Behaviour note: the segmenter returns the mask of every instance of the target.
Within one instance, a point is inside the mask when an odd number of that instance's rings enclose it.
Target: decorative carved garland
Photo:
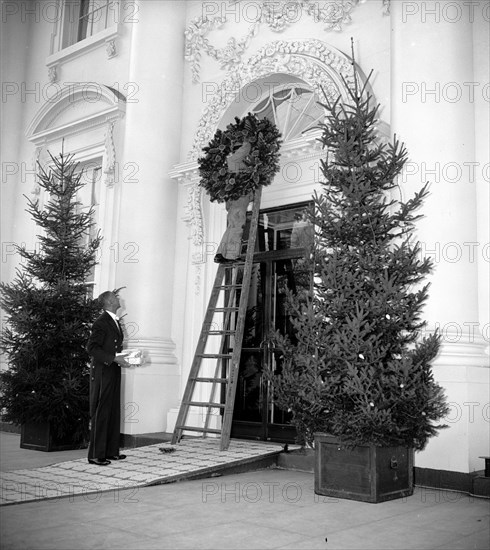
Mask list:
[[[311,39],[303,41],[275,41],[264,46],[246,62],[239,65],[229,72],[205,108],[197,128],[192,149],[189,154],[189,160],[197,159],[201,152],[204,144],[208,142],[227,109],[235,101],[237,96],[246,85],[263,77],[280,73],[295,75],[311,86],[320,99],[325,93],[330,101],[335,101],[340,94],[347,100],[346,89],[343,79],[349,84],[353,83],[354,74],[351,60],[345,55],[317,39]]]
[[[204,156],[198,159],[199,171],[201,177],[200,184],[208,193],[211,201],[222,202],[229,200],[234,200],[253,191],[260,186],[266,186],[270,184],[274,176],[279,170],[279,162],[280,134],[276,126],[266,118],[260,119],[250,113],[242,119],[235,118],[235,124],[229,124],[225,131],[217,130],[209,145],[203,148]],[[241,154],[241,159],[236,159],[237,167],[234,171],[229,163],[232,155]],[[244,145],[249,145],[245,150]]]
[[[217,61],[222,70],[229,70],[242,61],[242,57],[254,36],[258,34],[261,24],[267,24],[270,29],[275,32],[281,32],[286,28],[299,21],[298,15],[304,13],[316,23],[323,23],[325,31],[341,31],[344,24],[351,22],[351,12],[358,4],[360,0],[338,0],[331,2],[312,0],[297,0],[286,2],[272,2],[268,0],[258,0],[257,5],[258,12],[255,19],[250,19],[251,24],[246,35],[238,40],[233,36],[229,38],[225,47],[217,48],[212,45],[206,37],[208,33],[217,28],[221,28],[227,21],[226,17],[218,16],[211,18],[207,16],[201,16],[192,20],[185,32],[185,59],[190,63],[193,82],[199,82],[200,60],[203,52]],[[390,8],[390,0],[381,0],[384,10],[384,15],[388,15]],[[230,10],[235,5],[239,6],[240,0],[229,0]],[[216,8],[221,3],[214,3]]]
[[[179,166],[172,176],[179,179],[188,188],[184,220],[189,226],[193,249],[192,260],[196,271],[195,276],[196,294],[200,293],[200,267],[203,261],[203,244],[205,240],[202,204],[202,188],[199,184],[199,176],[197,168],[197,160],[205,144],[209,142],[226,111],[235,100],[237,95],[244,86],[266,76],[282,73],[293,75],[308,83],[321,98],[323,90],[331,100],[346,94],[343,78],[347,83],[352,83],[354,78],[351,61],[348,57],[319,39],[307,39],[309,40],[277,41],[265,45],[247,61],[237,66],[227,74],[219,89],[220,93],[216,93],[203,111],[188,158],[188,163]],[[312,151],[318,143],[314,142],[311,146]],[[284,150],[283,155],[289,154]]]

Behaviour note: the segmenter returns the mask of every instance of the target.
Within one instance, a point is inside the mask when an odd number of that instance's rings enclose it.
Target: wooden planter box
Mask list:
[[[74,443],[69,434],[61,439],[55,437],[49,422],[44,423],[26,423],[21,425],[21,434],[20,447],[26,449],[45,451],[59,451],[83,448],[87,446],[82,443]]]
[[[315,494],[376,503],[413,495],[413,449],[406,447],[377,447],[373,445],[359,446],[352,448],[346,448],[339,444],[339,440],[335,437],[324,434],[315,434]]]
[[[311,448],[303,448],[287,452],[281,452],[277,458],[277,464],[278,468],[305,472],[314,473],[315,469],[315,451]]]

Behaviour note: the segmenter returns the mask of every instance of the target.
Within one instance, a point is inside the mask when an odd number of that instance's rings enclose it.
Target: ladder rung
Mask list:
[[[226,353],[220,354],[208,354],[202,353],[204,354],[198,354],[195,356],[205,359],[213,358],[211,359],[225,358],[227,359],[232,358],[232,354],[224,354]]]
[[[236,330],[230,329],[228,330],[213,330],[207,331],[207,334],[210,335],[223,335],[225,334],[232,335],[236,333]]]
[[[239,311],[239,307],[233,306],[229,307],[225,306],[226,307],[218,307],[213,309],[213,311],[218,312],[226,312],[230,311],[230,312],[234,311],[238,312]]]
[[[202,407],[220,408],[224,408],[226,406],[225,405],[221,403],[211,402],[202,402],[192,401],[187,403],[189,406]]]
[[[240,283],[236,283],[238,284],[230,284],[218,285],[213,288],[217,289],[229,289],[238,288],[242,288],[243,285]]]
[[[185,431],[190,431],[206,433],[210,433],[221,434],[221,430],[217,429],[207,428],[203,428],[191,426],[186,426],[180,425],[175,427],[175,429],[177,429]]]
[[[229,379],[225,378],[221,378],[205,377],[197,377],[193,379],[195,380],[193,381],[200,382],[220,383],[227,383]]]

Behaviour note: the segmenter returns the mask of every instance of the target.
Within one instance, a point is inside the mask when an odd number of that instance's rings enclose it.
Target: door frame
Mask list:
[[[260,385],[260,392],[263,397],[261,405],[262,421],[232,420],[231,437],[237,438],[274,441],[285,443],[294,443],[296,439],[296,430],[292,424],[269,423],[269,409],[272,397],[270,386],[261,375]],[[263,319],[270,325],[262,327],[265,339],[269,330],[272,317],[273,293],[272,277],[274,274],[271,269],[272,265],[282,260],[292,260],[304,258],[307,252],[305,248],[286,248],[288,249],[254,252],[253,264],[265,263],[267,276],[270,280],[265,286]],[[311,206],[311,200],[279,207],[261,210],[261,214],[296,208]],[[275,350],[259,348],[247,348],[243,347],[242,351],[257,351],[262,354],[262,366],[266,360],[270,360],[270,356]]]

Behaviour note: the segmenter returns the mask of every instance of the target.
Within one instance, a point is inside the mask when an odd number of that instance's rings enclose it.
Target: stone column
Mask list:
[[[473,61],[473,37],[475,21],[483,19],[482,6],[476,3],[395,1],[391,3],[392,40],[391,45],[392,92],[391,129],[407,146],[410,158],[400,182],[401,192],[405,201],[427,181],[431,182],[430,195],[423,208],[424,219],[418,222],[417,237],[422,244],[422,253],[434,259],[434,271],[430,278],[430,295],[425,311],[430,330],[440,327],[443,338],[442,350],[434,364],[435,377],[444,386],[452,408],[446,422],[450,427],[431,440],[426,450],[416,455],[416,465],[420,467],[468,473],[483,466],[477,455],[485,454],[488,440],[488,412],[485,408],[488,400],[488,359],[483,352],[485,344],[480,332],[481,326],[478,311],[478,263],[482,258],[482,245],[477,238],[476,205],[476,184],[483,170],[475,157],[475,94],[481,94],[486,82],[476,82]]]
[[[118,286],[127,286],[120,293],[127,313],[126,322],[130,336],[130,345],[147,351],[151,361],[149,366],[124,370],[123,391],[124,404],[122,431],[128,434],[166,431],[166,411],[177,403],[179,375],[171,336],[174,275],[175,233],[177,214],[177,185],[168,175],[170,169],[179,161],[184,57],[185,1],[141,0],[136,2],[135,21],[130,27],[131,39],[129,82],[132,93],[128,100],[125,125],[124,158],[121,169],[121,212],[118,236],[119,252],[116,281]]]

